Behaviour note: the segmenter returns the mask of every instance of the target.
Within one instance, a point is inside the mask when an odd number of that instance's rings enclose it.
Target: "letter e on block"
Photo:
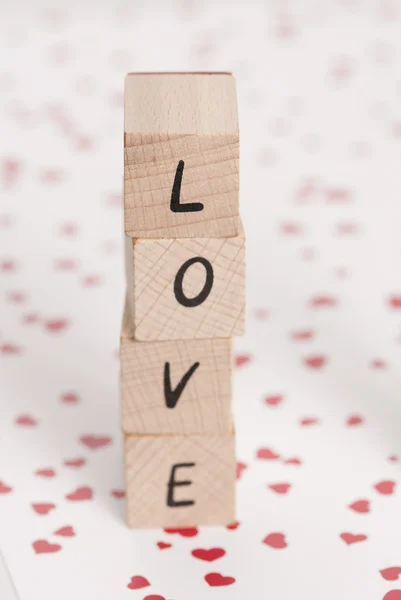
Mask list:
[[[127,509],[127,519],[130,527],[163,527],[167,528],[190,527],[201,525],[225,525],[235,521],[235,438],[233,433],[225,436],[194,435],[188,436],[125,436],[125,462]]]

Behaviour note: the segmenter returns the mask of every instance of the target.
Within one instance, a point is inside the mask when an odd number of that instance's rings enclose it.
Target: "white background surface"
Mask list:
[[[172,600],[192,600],[257,598],[327,600],[401,600],[401,581],[385,579],[379,571],[400,565],[401,516],[399,482],[401,447],[400,365],[401,361],[400,201],[401,115],[401,7],[399,2],[202,2],[178,0],[173,2],[70,4],[53,11],[36,4],[7,3],[1,10],[1,88],[0,329],[0,482],[0,546],[20,600],[151,598],[153,594]],[[121,227],[122,129],[122,87],[126,70],[203,70],[233,70],[237,77],[241,130],[241,201],[248,248],[248,324],[246,337],[237,340],[234,402],[239,460],[244,467],[238,483],[238,529],[202,528],[192,538],[160,531],[130,532],[123,523],[124,501],[111,492],[123,489],[123,476],[116,355],[124,291]],[[193,557],[192,549],[222,547],[226,554],[211,564]],[[236,580],[229,585],[211,588],[203,577],[216,572]],[[36,554],[32,545],[40,539],[61,547],[54,553]],[[91,488],[92,500],[72,501],[66,497],[80,487]],[[146,577],[150,586],[135,591],[126,587],[134,575]],[[37,515],[31,504],[46,502],[56,505],[47,515]],[[101,437],[105,444],[93,450],[81,440],[88,435]],[[285,548],[273,548],[262,541],[278,534]],[[365,536],[354,544],[345,543],[342,534]],[[85,458],[82,467],[66,466],[65,460]],[[66,538],[54,532],[72,526],[74,535]],[[365,499],[365,514],[349,507]],[[261,449],[271,449],[274,459],[259,458]],[[290,484],[285,494],[274,491],[279,483]],[[36,473],[43,468],[55,471],[50,478]],[[159,541],[172,545],[160,551]]]
[[[0,554],[0,589],[2,593],[2,597],[5,600],[17,600],[17,596],[5,563],[3,558]]]

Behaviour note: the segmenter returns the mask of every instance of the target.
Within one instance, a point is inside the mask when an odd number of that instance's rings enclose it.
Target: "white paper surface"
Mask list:
[[[401,154],[401,5],[396,2],[245,3],[177,2],[70,4],[51,11],[38,4],[3,6],[0,22],[1,52],[0,87],[1,91],[0,328],[0,547],[21,600],[113,599],[190,600],[258,598],[328,600],[400,600],[401,510],[400,506],[401,400],[400,158]],[[238,529],[202,528],[191,537],[160,531],[131,531],[124,524],[123,465],[119,412],[117,347],[124,293],[121,188],[122,166],[122,90],[126,70],[233,70],[237,76],[241,131],[241,204],[247,237],[248,321],[246,337],[236,341],[237,366],[234,377],[234,405],[241,476],[238,482]],[[226,553],[210,563],[191,554],[192,550],[220,548]]]

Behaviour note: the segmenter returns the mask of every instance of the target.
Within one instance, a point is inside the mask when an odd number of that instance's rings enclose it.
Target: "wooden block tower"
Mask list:
[[[122,421],[125,445],[125,463],[128,525],[132,527],[187,527],[205,524],[229,524],[235,518],[235,439],[231,408],[232,336],[244,334],[245,308],[245,239],[239,215],[239,136],[235,81],[230,73],[134,73],[126,75],[125,86],[124,154],[124,214],[126,242],[127,294],[121,336],[121,377]]]

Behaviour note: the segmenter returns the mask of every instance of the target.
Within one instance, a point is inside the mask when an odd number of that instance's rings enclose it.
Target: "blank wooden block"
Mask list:
[[[127,519],[130,527],[162,527],[169,528],[205,525],[224,525],[235,521],[235,438],[233,434],[224,436],[195,435],[191,436],[125,436],[125,462],[127,509]]]
[[[128,296],[133,317],[135,338],[142,341],[163,340],[221,338],[243,334],[245,323],[245,240],[242,234],[235,237],[224,239],[213,238],[205,239],[145,240],[127,240]]]
[[[132,326],[130,312],[126,303],[121,336],[120,361],[122,412],[122,426],[125,433],[132,434],[228,434],[232,430],[231,407],[232,344],[230,339],[188,340],[141,342],[132,339]]]
[[[124,163],[124,211],[126,235],[137,238],[233,237],[239,233],[239,138],[235,78],[229,73],[136,74],[131,72],[125,78]],[[172,200],[173,186],[179,207]]]

